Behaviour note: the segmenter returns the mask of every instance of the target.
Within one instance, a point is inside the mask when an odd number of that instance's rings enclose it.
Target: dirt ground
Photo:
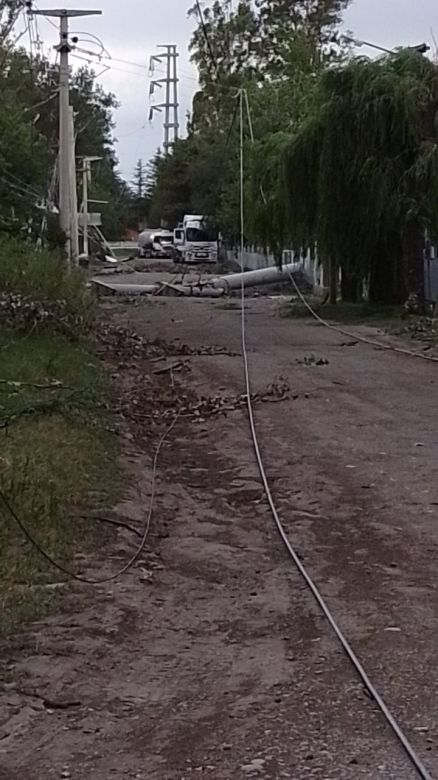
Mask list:
[[[123,330],[116,351],[107,350],[120,400],[129,488],[116,513],[140,527],[147,513],[151,484],[151,459],[157,431],[165,428],[175,394],[182,398],[179,420],[163,447],[158,467],[156,505],[147,547],[138,564],[119,583],[93,588],[75,585],[61,614],[22,629],[2,650],[2,688],[0,704],[0,779],[21,780],[141,778],[147,780],[271,778],[354,780],[358,778],[406,780],[417,777],[404,752],[367,695],[283,547],[263,495],[241,396],[244,390],[239,308],[214,301],[165,299],[132,306],[118,302],[104,304],[112,320],[150,340],[173,342],[164,358],[157,347],[123,353]],[[309,321],[279,319],[275,300],[261,298],[248,301],[247,336],[258,434],[275,501],[292,543],[315,580],[372,679],[432,774],[438,775],[437,671],[438,666],[437,555],[437,365],[357,344]],[[97,576],[116,570],[138,539],[122,529],[94,557],[76,564]]]

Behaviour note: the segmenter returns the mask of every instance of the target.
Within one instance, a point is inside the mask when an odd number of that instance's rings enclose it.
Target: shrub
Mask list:
[[[59,253],[44,251],[39,252],[22,242],[6,240],[0,240],[0,321],[4,326],[22,329],[50,327],[68,332],[82,330],[89,324],[92,316],[92,298],[86,286],[86,274],[80,269],[70,269]]]

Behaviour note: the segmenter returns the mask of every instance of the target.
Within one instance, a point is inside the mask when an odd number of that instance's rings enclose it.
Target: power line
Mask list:
[[[150,76],[150,68],[146,65],[136,62],[115,57],[108,53],[105,57],[100,53],[94,52],[75,46],[75,50],[88,55],[91,57],[96,57],[100,63],[103,59],[113,62],[124,64],[143,70],[147,71]],[[184,71],[179,71],[178,76],[186,80],[192,81],[198,85],[200,80],[196,77],[188,74]],[[110,64],[107,68],[117,70],[131,74],[133,72],[117,68]],[[162,69],[157,68],[153,71],[164,75],[166,71]]]
[[[154,456],[152,466],[152,481],[148,513],[143,528],[141,540],[135,551],[126,564],[115,574],[105,578],[97,579],[90,579],[76,574],[55,560],[30,533],[2,489],[0,487],[0,498],[10,517],[12,518],[28,541],[38,552],[44,559],[60,572],[74,580],[85,584],[94,585],[100,585],[115,581],[128,572],[138,560],[144,549],[149,534],[155,501],[158,462],[161,451],[166,440],[174,428],[179,418],[179,411],[170,425],[160,438]]]
[[[145,77],[140,73],[124,69],[118,68],[114,66],[105,66],[105,72],[108,70],[112,70],[127,74],[136,76],[141,78]],[[81,61],[85,62],[90,65],[95,64],[90,58],[83,57],[79,55],[72,53],[70,56]]]
[[[92,33],[84,31],[71,31],[70,35],[75,37],[80,36],[88,36],[83,39],[78,39],[84,42],[93,43],[96,41],[101,48],[101,50],[96,56],[102,57],[105,54],[108,58],[112,58],[110,54],[106,48],[102,40],[96,35]]]
[[[35,194],[30,190],[26,188],[20,186],[13,183],[9,180],[4,177],[5,176],[0,175],[0,181],[7,185],[7,187],[11,189],[16,191],[22,198],[31,196],[32,198],[36,198]],[[42,196],[38,196],[39,199]]]
[[[18,184],[24,190],[31,194],[35,197],[41,197],[41,193],[39,193],[35,190],[23,180],[18,177],[7,170],[7,168],[2,164],[2,160],[0,158],[0,165],[2,165],[2,176],[7,177]]]
[[[39,15],[44,17],[43,18],[58,32],[58,28],[57,26],[52,20],[49,16],[42,12],[36,4],[32,3],[32,8],[34,8],[39,11]]]
[[[145,123],[140,127],[136,128],[136,129],[129,132],[121,135],[117,134],[117,140],[121,140],[136,134],[147,128],[147,124]]]
[[[362,682],[401,744],[422,780],[431,780],[433,779],[386,704],[374,686],[366,671],[337,622],[326,601],[289,540],[278,512],[271,490],[259,445],[252,399],[248,355],[246,343],[245,288],[243,276],[244,224],[245,211],[244,206],[244,157],[243,114],[244,90],[240,90],[240,175],[241,237],[241,269],[242,273],[241,290],[241,337],[245,379],[245,386],[250,430],[255,454],[261,479],[269,507],[275,524],[283,542],[290,556],[325,617]]]

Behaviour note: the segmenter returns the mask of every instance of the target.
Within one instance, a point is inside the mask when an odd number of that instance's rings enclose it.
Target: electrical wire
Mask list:
[[[111,62],[115,62],[132,66],[142,70],[148,71],[148,67],[139,63],[113,57],[105,48],[106,53],[105,57],[102,52],[95,52],[79,47],[75,45],[75,50],[88,55],[91,57],[96,57],[100,63],[103,59],[107,59]],[[165,71],[157,69],[159,73],[164,73]],[[110,65],[109,67],[114,67]]]
[[[152,466],[152,481],[149,508],[143,529],[141,540],[135,551],[125,565],[117,572],[111,576],[99,579],[90,579],[74,573],[55,560],[40,544],[28,530],[17,513],[2,489],[0,487],[0,498],[9,515],[14,521],[28,541],[38,552],[42,557],[56,569],[65,575],[76,581],[90,585],[98,585],[110,583],[118,579],[126,573],[138,560],[144,549],[149,534],[154,507],[156,490],[156,481],[158,465],[158,461],[162,448],[166,440],[175,427],[181,413],[178,412],[170,425],[162,435],[155,450]]]
[[[241,293],[241,335],[245,382],[247,406],[252,441],[260,475],[271,512],[281,538],[290,556],[323,613],[360,678],[400,742],[420,777],[424,780],[432,780],[432,777],[400,727],[391,712],[371,681],[367,673],[335,619],[322,595],[289,540],[277,510],[264,465],[257,434],[251,391],[251,385],[246,340],[245,293],[244,279],[242,275]],[[244,270],[243,257],[245,221],[244,194],[244,145],[243,122],[243,89],[240,93],[240,176],[241,268],[242,274]]]
[[[130,71],[112,66],[105,66],[106,69],[105,72],[108,70],[112,70],[136,76],[141,78],[145,78],[141,73]],[[77,54],[71,53],[70,57],[80,60],[87,63],[88,65],[92,65],[96,64],[89,58],[83,57]]]
[[[70,31],[69,36],[88,36],[85,38],[80,38],[77,40],[88,43],[92,43],[96,42],[101,48],[101,50],[96,56],[102,57],[104,55],[109,58],[112,58],[109,52],[106,48],[101,39],[96,35],[90,32],[78,31]]]
[[[253,127],[252,116],[247,90],[244,90],[245,102],[246,106],[248,123],[249,127],[250,135],[252,144],[255,145],[255,139]],[[263,187],[262,183],[260,181],[259,188],[265,207],[267,204],[267,199]]]
[[[42,199],[42,194],[37,192],[31,188],[25,185],[17,184],[12,181],[8,178],[8,174],[0,173],[0,180],[4,182],[7,186],[24,194],[38,200]]]
[[[103,54],[82,49],[81,47],[75,47],[75,50],[88,54],[91,57],[96,57],[100,62],[104,59],[108,59],[109,61],[128,65],[138,69],[147,71],[149,76],[150,75],[148,66],[137,62],[114,57],[108,52],[105,57]],[[178,75],[184,79],[199,83],[198,78],[185,73],[185,71],[178,70]],[[166,74],[165,70],[156,67],[153,71],[162,74]],[[130,73],[132,71],[125,71],[118,69],[122,72],[126,72]],[[107,66],[116,69],[112,65]]]
[[[50,17],[43,13],[44,14],[41,14],[46,21],[58,32],[58,26],[53,21]],[[37,10],[41,12],[41,9],[34,3],[32,3],[33,7]]]
[[[391,351],[411,357],[417,358],[433,362],[438,363],[438,357],[417,352],[390,344],[385,344],[378,341],[344,329],[336,325],[331,324],[318,315],[318,314],[307,300],[299,288],[291,272],[287,271],[294,288],[298,296],[309,312],[320,324],[327,328],[350,338],[383,350]]]
[[[39,192],[31,187],[23,180],[18,177],[14,174],[9,171],[8,170],[0,158],[0,165],[2,168],[2,175],[7,177],[20,185],[24,189],[37,197],[41,197]]]

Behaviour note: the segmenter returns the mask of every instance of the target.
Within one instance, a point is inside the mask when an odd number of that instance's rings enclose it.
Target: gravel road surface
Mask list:
[[[106,352],[122,407],[126,495],[115,511],[140,525],[146,515],[150,490],[152,445],[148,431],[155,397],[158,406],[176,393],[186,398],[179,420],[163,448],[158,471],[156,510],[147,548],[138,565],[119,583],[94,589],[76,585],[62,613],[24,629],[2,648],[4,680],[0,705],[0,779],[5,780],[104,780],[134,778],[157,780],[276,778],[331,780],[415,780],[417,774],[361,684],[282,545],[265,500],[253,452],[246,411],[239,396],[244,392],[239,304],[200,300],[162,299],[133,306],[117,302],[103,304],[111,321],[151,341],[158,339],[170,345],[159,361],[153,350],[123,358],[123,349]],[[362,345],[305,320],[280,319],[276,300],[255,298],[248,301],[247,338],[258,435],[274,498],[290,539],[320,589],[375,684],[430,771],[438,778],[437,665],[438,661],[437,556],[438,551],[437,400],[438,366]],[[111,573],[132,548],[133,536],[121,529],[115,542],[108,542],[88,563],[89,573]]]

